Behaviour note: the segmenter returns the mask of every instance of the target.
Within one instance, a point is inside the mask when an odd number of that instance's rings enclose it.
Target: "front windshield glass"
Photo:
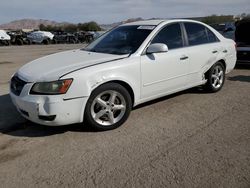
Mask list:
[[[130,26],[121,26],[116,28],[105,34],[93,42],[83,50],[100,53],[117,54],[117,55],[130,54],[134,53],[155,27],[156,26],[147,26],[134,25]]]

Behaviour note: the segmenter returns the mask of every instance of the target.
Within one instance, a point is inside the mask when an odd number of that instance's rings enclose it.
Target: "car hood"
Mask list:
[[[82,50],[71,50],[50,55],[37,59],[25,65],[18,70],[17,75],[22,79],[27,82],[51,81],[58,80],[62,76],[70,72],[80,69],[95,65],[102,63],[106,63],[112,61],[127,57],[127,55],[116,55],[99,53],[89,52]]]

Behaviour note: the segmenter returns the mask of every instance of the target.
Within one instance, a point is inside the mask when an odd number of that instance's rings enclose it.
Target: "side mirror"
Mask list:
[[[148,48],[147,49],[146,53],[148,54],[157,53],[167,52],[168,50],[168,46],[166,44],[160,43],[156,43],[154,44],[150,44]]]

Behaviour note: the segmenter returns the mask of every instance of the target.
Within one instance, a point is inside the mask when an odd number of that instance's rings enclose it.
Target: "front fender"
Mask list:
[[[139,100],[140,96],[140,61],[139,57],[132,57],[112,62],[101,64],[78,70],[67,75],[60,79],[73,78],[74,80],[68,91],[64,97],[65,99],[83,97],[89,97],[94,89],[105,83],[115,81],[120,81],[124,82],[129,85],[132,89],[134,94],[134,99],[135,103]]]

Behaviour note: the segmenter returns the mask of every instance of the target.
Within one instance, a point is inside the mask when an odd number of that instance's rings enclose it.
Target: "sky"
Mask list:
[[[40,19],[44,19],[62,22],[66,21],[67,22],[77,23],[82,22],[95,21],[100,24],[107,24],[133,18],[141,17],[146,19],[151,18],[177,18],[194,17],[205,16],[213,14],[221,15],[222,14],[231,14],[235,15],[243,13],[250,13],[250,0],[208,0],[204,1],[200,0],[1,0],[0,5],[0,24],[6,23],[14,20],[27,18]]]

